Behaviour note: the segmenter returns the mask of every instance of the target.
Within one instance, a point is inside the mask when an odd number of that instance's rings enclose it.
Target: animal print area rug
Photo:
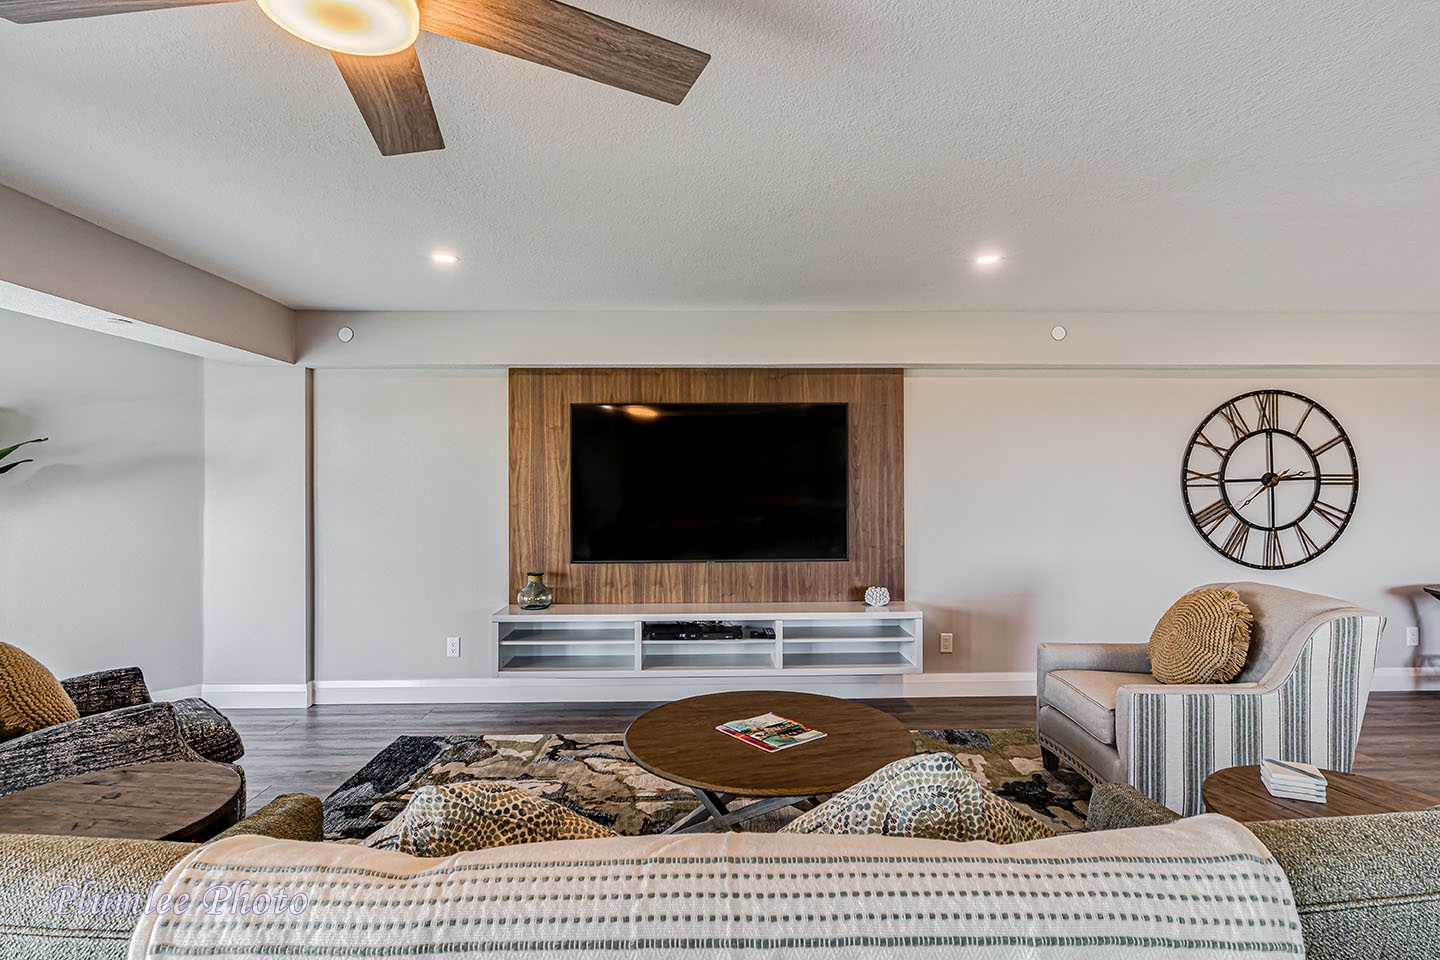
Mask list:
[[[362,839],[397,815],[420,786],[486,779],[522,789],[559,803],[622,835],[660,834],[698,804],[691,790],[648,773],[629,760],[621,734],[539,734],[506,736],[400,736],[324,800],[326,837],[331,840]],[[1034,731],[1023,729],[958,730],[914,730],[917,752],[950,752],[989,790],[1030,809],[1061,832],[1083,829],[1090,786],[1072,770],[1044,771]],[[798,814],[792,807],[746,822],[746,831],[775,830]]]

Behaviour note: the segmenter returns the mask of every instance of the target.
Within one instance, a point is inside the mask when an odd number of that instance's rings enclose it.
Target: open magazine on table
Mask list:
[[[769,752],[774,752],[825,737],[826,733],[769,712],[756,717],[728,722],[715,727],[718,731]]]

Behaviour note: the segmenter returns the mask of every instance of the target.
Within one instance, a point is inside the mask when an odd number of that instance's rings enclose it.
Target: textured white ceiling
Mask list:
[[[574,0],[584,7],[712,53],[713,60],[684,104],[676,108],[459,43],[423,34],[418,47],[449,149],[390,160],[379,156],[329,56],[282,33],[249,2],[27,26],[0,21],[0,182],[295,307],[350,309],[626,308],[813,308],[990,310],[1427,311],[1440,309],[1440,4],[1421,0],[1304,3],[990,0]],[[979,271],[968,258],[995,248],[1011,257],[999,270]],[[439,270],[425,256],[441,246],[465,258],[457,269]]]

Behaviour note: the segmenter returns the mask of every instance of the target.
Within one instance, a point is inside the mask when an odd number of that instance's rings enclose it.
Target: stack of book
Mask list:
[[[1316,766],[1300,762],[1265,759],[1261,765],[1261,779],[1267,790],[1275,797],[1324,803],[1327,796],[1327,781]]]

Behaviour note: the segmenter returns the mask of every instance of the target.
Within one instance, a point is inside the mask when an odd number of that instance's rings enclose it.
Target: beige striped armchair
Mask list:
[[[1262,583],[1240,582],[1206,586],[1236,590],[1255,617],[1246,665],[1234,682],[1211,685],[1166,685],[1151,677],[1146,643],[1094,644],[1045,643],[1040,646],[1037,665],[1037,734],[1047,766],[1068,765],[1094,783],[1125,782],[1183,816],[1204,812],[1200,788],[1208,774],[1223,768],[1258,763],[1262,757],[1302,761],[1346,773],[1351,770],[1385,620],[1377,613],[1340,600]]]

